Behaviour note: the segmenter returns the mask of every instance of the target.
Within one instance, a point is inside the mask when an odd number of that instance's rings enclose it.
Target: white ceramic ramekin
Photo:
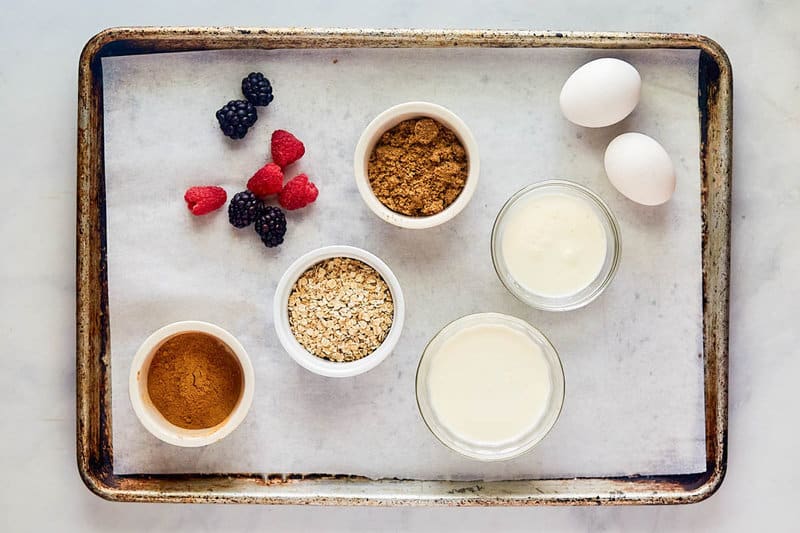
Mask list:
[[[274,296],[273,319],[278,339],[291,357],[299,364],[311,372],[328,377],[349,377],[364,373],[377,366],[392,352],[400,337],[403,325],[405,308],[403,295],[397,278],[386,264],[376,256],[364,250],[350,246],[337,245],[324,247],[309,252],[299,258],[290,265],[278,283]],[[309,352],[296,340],[289,325],[288,300],[295,283],[301,275],[314,265],[324,260],[336,257],[347,257],[361,261],[375,269],[388,285],[393,300],[394,312],[392,324],[385,340],[374,352],[358,360],[346,362],[335,362],[318,357]]]
[[[446,108],[436,104],[425,102],[409,102],[394,106],[381,113],[366,127],[357,144],[354,157],[354,170],[357,187],[366,205],[379,217],[389,223],[399,227],[413,229],[422,229],[434,227],[450,220],[463,210],[472,197],[477,186],[479,173],[479,155],[476,141],[466,124],[456,115]],[[420,117],[426,117],[434,119],[454,132],[465,149],[468,160],[468,172],[465,187],[453,203],[437,214],[419,217],[408,216],[393,211],[380,202],[371,189],[368,177],[368,162],[374,146],[382,134],[403,121]]]
[[[235,430],[244,419],[252,403],[254,392],[254,371],[248,355],[237,339],[227,331],[215,325],[200,321],[183,321],[167,325],[154,332],[143,342],[134,357],[129,378],[129,394],[136,415],[147,430],[162,441],[173,445],[185,447],[198,447],[208,445],[220,440]],[[214,427],[194,430],[179,427],[171,423],[159,412],[150,399],[147,388],[147,378],[150,364],[158,348],[165,342],[176,335],[189,332],[201,332],[215,337],[228,346],[236,357],[242,369],[243,387],[241,397],[233,410],[225,420]]]

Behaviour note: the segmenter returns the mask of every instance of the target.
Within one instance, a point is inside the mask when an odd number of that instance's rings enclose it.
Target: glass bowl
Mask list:
[[[419,411],[426,425],[438,440],[452,450],[470,458],[485,461],[496,461],[514,458],[530,450],[544,438],[556,422],[560,414],[564,400],[565,382],[561,361],[555,348],[540,331],[521,319],[498,313],[489,312],[469,315],[458,319],[448,324],[433,337],[424,350],[419,363],[416,376],[416,394]],[[541,348],[549,373],[550,392],[546,405],[539,419],[528,429],[515,438],[508,440],[489,442],[480,442],[463,438],[447,427],[437,414],[432,404],[428,385],[431,365],[443,343],[459,332],[478,325],[504,325],[524,334]]]
[[[621,239],[619,226],[612,212],[599,196],[587,188],[571,181],[561,180],[548,180],[527,186],[516,193],[504,204],[496,218],[491,235],[491,253],[495,270],[501,282],[515,297],[528,305],[537,309],[549,311],[566,311],[583,307],[598,297],[612,281],[619,265],[621,250]],[[603,264],[596,276],[588,285],[576,292],[558,296],[538,294],[530,290],[514,278],[507,267],[501,250],[503,237],[508,217],[521,202],[535,195],[547,195],[556,193],[585,201],[597,215],[606,237],[606,252]]]

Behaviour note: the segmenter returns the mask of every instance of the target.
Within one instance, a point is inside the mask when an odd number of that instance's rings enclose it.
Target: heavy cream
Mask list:
[[[431,358],[427,378],[427,397],[438,424],[460,440],[480,445],[494,445],[516,442],[537,428],[554,400],[550,366],[541,346],[526,333],[508,325],[495,323],[477,323],[458,330],[442,342],[434,352],[425,356]]]
[[[502,259],[510,276],[529,292],[547,297],[562,297],[574,295],[590,285],[599,275],[605,262],[607,250],[606,234],[600,218],[588,201],[571,195],[554,192],[531,195],[520,199],[507,214],[501,238]]]

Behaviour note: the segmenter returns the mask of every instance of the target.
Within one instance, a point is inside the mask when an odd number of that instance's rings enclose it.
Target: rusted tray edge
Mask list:
[[[106,499],[120,501],[356,505],[567,505],[672,504],[698,502],[710,496],[721,486],[727,463],[728,314],[732,137],[732,69],[726,53],[714,40],[691,34],[440,30],[205,28],[111,28],[98,33],[85,45],[79,64],[77,199],[77,459],[80,476],[91,491]],[[553,479],[485,482],[460,482],[387,479],[373,480],[357,476],[317,474],[149,475],[114,475],[113,470],[106,264],[101,56],[211,49],[260,48],[413,47],[452,47],[481,47],[685,48],[701,50],[699,94],[701,133],[703,298],[707,467],[704,473],[638,477]]]

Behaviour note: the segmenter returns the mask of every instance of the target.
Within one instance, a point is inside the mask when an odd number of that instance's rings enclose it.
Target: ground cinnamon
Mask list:
[[[454,202],[465,186],[468,170],[468,160],[465,149],[453,131],[431,118],[418,118],[404,121],[385,132],[378,140],[368,162],[368,176],[371,188],[379,201],[393,211],[410,216],[429,216],[440,212]]]
[[[224,421],[235,407],[241,395],[243,387],[242,369],[235,356],[227,345],[215,337],[202,332],[188,332],[171,337],[159,347],[150,364],[147,379],[147,388],[150,399],[159,412],[171,423],[184,429],[203,429],[213,427]]]

